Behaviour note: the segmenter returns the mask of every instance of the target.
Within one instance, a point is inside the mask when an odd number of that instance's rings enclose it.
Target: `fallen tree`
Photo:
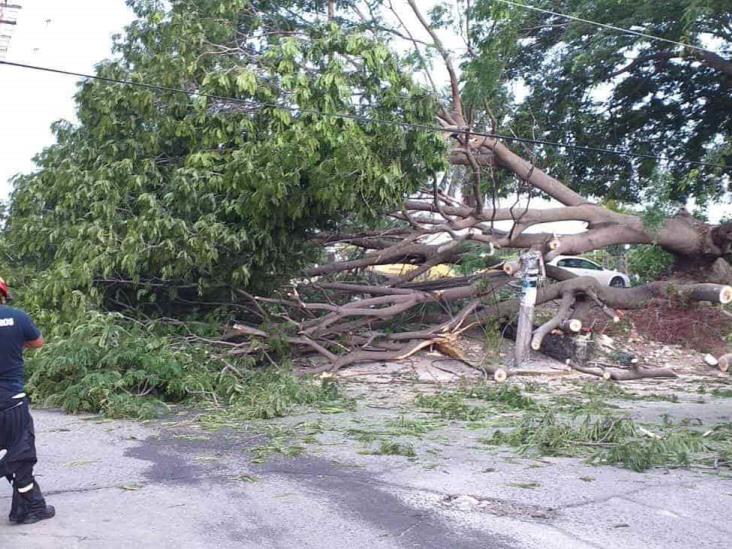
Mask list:
[[[459,350],[458,338],[473,329],[513,322],[519,306],[513,261],[501,261],[497,254],[536,252],[546,261],[563,254],[579,254],[613,245],[656,244],[677,258],[674,278],[620,290],[546,266],[546,283],[537,289],[536,304],[560,303],[555,315],[532,332],[531,347],[541,350],[544,338],[597,310],[614,319],[622,309],[639,308],[653,300],[722,304],[732,301],[732,272],[726,259],[732,249],[732,223],[712,226],[681,210],[653,225],[639,212],[609,208],[575,181],[568,183],[552,176],[541,150],[521,148],[497,133],[499,127],[511,131],[511,120],[496,121],[488,97],[474,98],[475,82],[466,81],[439,35],[439,27],[411,0],[407,4],[421,27],[419,38],[388,1],[375,3],[397,20],[391,27],[375,12],[364,13],[355,2],[328,3],[327,22],[324,3],[216,1],[205,5],[190,0],[174,2],[166,15],[138,3],[139,20],[127,40],[117,45],[123,58],[100,66],[101,77],[131,80],[141,74],[156,82],[189,90],[191,97],[172,92],[159,97],[146,88],[110,88],[106,82],[85,83],[79,95],[81,126],[58,126],[59,143],[41,155],[39,172],[19,179],[4,234],[20,264],[39,272],[35,307],[48,311],[60,305],[70,316],[89,306],[187,323],[221,307],[234,321],[218,346],[230,357],[254,356],[274,362],[284,353],[300,359],[320,358],[313,370],[335,370],[363,361],[402,360],[428,348],[502,378],[503,365],[476,362]],[[409,69],[428,69],[423,50],[435,51],[448,76],[446,100],[437,87],[432,94],[410,78]],[[438,265],[462,265],[476,259],[493,262],[462,276],[423,280]],[[541,230],[542,225],[571,221],[583,223],[585,230],[570,235]],[[414,52],[403,57],[383,45],[389,35],[410,42]],[[409,266],[398,274],[378,275],[373,268],[397,263]],[[653,377],[650,371],[640,369],[613,377]],[[332,262],[319,261],[318,246],[337,256]],[[303,275],[277,292],[269,292],[278,282]],[[539,197],[554,201],[551,208],[535,207]],[[187,50],[174,46],[185,35]]]
[[[434,349],[448,356],[472,365],[455,344],[458,337],[470,329],[497,321],[510,323],[518,311],[518,298],[496,301],[495,294],[511,279],[503,273],[489,273],[466,280],[452,281],[455,287],[445,287],[443,282],[423,283],[416,289],[395,281],[392,286],[315,282],[294,287],[288,299],[252,298],[256,303],[277,305],[282,320],[276,333],[236,323],[227,337],[228,342],[245,336],[245,340],[230,351],[235,354],[247,354],[262,351],[261,339],[265,342],[272,337],[282,338],[290,345],[297,356],[320,355],[327,361],[327,369],[333,371],[358,362],[393,361],[408,358],[424,348]],[[703,283],[678,285],[672,282],[657,282],[629,289],[621,289],[602,286],[592,277],[576,277],[554,283],[540,289],[537,298],[538,305],[558,300],[562,303],[554,317],[535,330],[531,346],[536,350],[541,349],[543,339],[553,330],[580,312],[583,306],[599,306],[607,310],[641,308],[653,299],[681,299],[687,302],[708,302],[716,304],[732,303],[732,286]],[[417,330],[395,331],[394,319],[423,305],[433,305],[442,312],[430,314],[431,326]],[[303,300],[301,296],[314,291],[345,293],[356,298],[343,304]],[[262,321],[269,321],[271,315],[259,305]]]
[[[453,167],[464,167],[458,192],[449,193],[435,178],[433,185],[406,200],[401,209],[387,214],[396,224],[385,231],[326,235],[323,243],[347,245],[363,251],[357,258],[333,262],[308,269],[307,275],[318,279],[294,286],[287,299],[261,300],[278,305],[285,320],[280,326],[297,355],[320,354],[332,371],[356,362],[404,359],[427,347],[469,364],[454,344],[458,337],[469,329],[495,321],[510,322],[518,310],[519,299],[495,299],[518,269],[515,263],[504,264],[504,273],[488,272],[471,277],[415,284],[415,280],[438,265],[459,263],[467,252],[467,243],[477,243],[488,250],[529,249],[540,252],[546,262],[559,255],[575,255],[618,244],[655,244],[677,257],[675,279],[626,289],[604,287],[591,277],[574,278],[558,269],[547,268],[547,276],[555,282],[539,289],[536,305],[560,301],[557,313],[534,331],[531,347],[540,351],[544,338],[569,320],[582,318],[591,308],[598,308],[617,321],[616,310],[641,308],[653,300],[675,300],[685,303],[726,304],[732,302],[732,270],[725,258],[732,249],[732,222],[714,226],[700,221],[682,209],[657,227],[649,228],[641,215],[615,212],[589,200],[511,149],[506,143],[475,128],[461,95],[461,87],[450,53],[412,0],[408,2],[444,62],[450,81],[450,103],[436,117],[452,144],[447,158]],[[523,184],[527,194],[535,193],[555,201],[558,206],[542,210],[525,205],[500,208],[488,195],[483,181],[497,171],[508,173]],[[380,285],[326,281],[329,276],[357,273],[369,268],[395,263],[407,264],[414,267],[399,275],[388,277]],[[576,364],[582,372],[618,380],[673,376],[673,372],[637,367],[629,371],[608,371]],[[396,318],[431,304],[428,327],[400,331],[394,328]],[[551,222],[584,221],[587,230],[576,234],[559,234],[528,231],[533,227]],[[246,338],[267,340],[273,333],[236,325],[230,337],[246,336],[235,352],[247,353],[258,347]],[[509,231],[495,228],[499,222],[511,222]],[[329,301],[313,300],[318,292]]]

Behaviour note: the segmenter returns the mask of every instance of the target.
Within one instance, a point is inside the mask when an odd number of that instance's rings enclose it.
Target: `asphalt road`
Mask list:
[[[0,547],[21,549],[126,548],[409,548],[652,548],[729,547],[732,531],[728,513],[732,505],[732,481],[718,476],[679,470],[639,474],[617,468],[589,466],[572,459],[528,460],[504,452],[492,453],[478,450],[478,434],[463,429],[448,436],[439,451],[426,449],[416,461],[399,456],[362,455],[353,444],[325,435],[321,443],[297,458],[274,458],[260,465],[252,464],[248,450],[259,436],[247,431],[204,433],[190,425],[161,422],[143,424],[67,415],[51,411],[35,411],[40,462],[37,470],[39,481],[57,510],[57,518],[34,525],[14,526],[0,519]],[[0,488],[0,513],[6,514],[10,504],[10,488]]]

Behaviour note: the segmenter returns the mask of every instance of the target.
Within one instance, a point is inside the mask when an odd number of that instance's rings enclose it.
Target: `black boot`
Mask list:
[[[18,489],[13,488],[12,498],[11,509],[9,516],[10,522],[17,523],[20,517],[28,513],[25,505],[17,490]]]
[[[9,520],[18,524],[30,524],[55,517],[55,507],[47,505],[37,481],[34,481],[32,489],[25,493],[20,493],[15,486],[14,489]]]

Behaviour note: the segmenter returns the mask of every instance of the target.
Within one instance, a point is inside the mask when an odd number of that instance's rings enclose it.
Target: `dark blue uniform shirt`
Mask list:
[[[29,316],[24,311],[12,308],[4,305],[0,305],[0,401],[13,396],[23,391],[24,381],[23,347],[25,343],[40,338],[41,334]]]

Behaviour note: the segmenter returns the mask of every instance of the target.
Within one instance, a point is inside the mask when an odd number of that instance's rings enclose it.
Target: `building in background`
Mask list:
[[[18,13],[22,7],[19,3],[19,0],[5,0],[0,0],[0,59],[4,58],[9,48],[13,32],[17,24]]]

